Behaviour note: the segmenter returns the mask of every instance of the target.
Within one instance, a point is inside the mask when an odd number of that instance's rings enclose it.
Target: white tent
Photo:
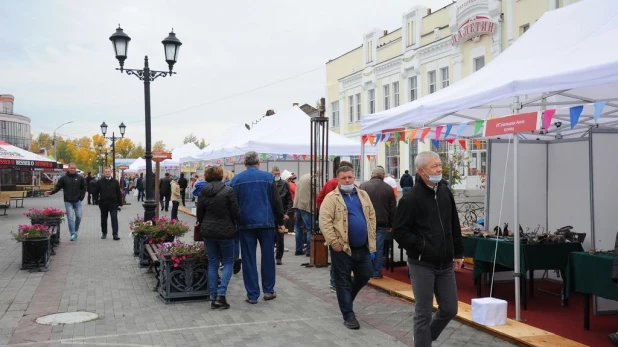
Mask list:
[[[523,107],[517,111],[521,113],[538,111],[544,107],[559,108],[553,119],[564,124],[560,131],[563,136],[579,136],[595,124],[593,119],[594,107],[591,103],[595,101],[609,101],[599,120],[599,125],[614,125],[618,123],[618,99],[615,92],[618,86],[618,47],[613,43],[618,35],[618,0],[584,0],[544,14],[523,36],[485,67],[454,84],[433,94],[388,110],[362,117],[362,134],[370,134],[385,129],[404,127],[414,128],[459,123],[513,114],[513,97],[518,97]],[[576,106],[586,104],[577,126],[573,129],[564,130],[569,126],[569,106]],[[466,126],[461,136],[473,136],[474,126]],[[552,138],[558,131],[553,123],[548,130]],[[456,134],[454,128],[451,137]]]
[[[202,160],[216,159],[243,154],[250,150],[260,153],[266,153],[306,155],[310,155],[310,140],[311,120],[298,106],[289,109],[280,111],[273,115],[264,118],[249,131],[238,131],[235,137],[231,137],[219,148],[204,154]],[[360,150],[359,142],[329,130],[328,155],[360,155]],[[369,154],[375,154],[375,149],[371,147]]]
[[[241,138],[245,137],[249,134],[249,130],[243,125],[238,125],[227,129],[220,133],[220,135],[213,140],[209,145],[195,154],[187,154],[180,157],[180,162],[201,161],[209,154],[215,151],[223,148],[228,145],[231,139]]]

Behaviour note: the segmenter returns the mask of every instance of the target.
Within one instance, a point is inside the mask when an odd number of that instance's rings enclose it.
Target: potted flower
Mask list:
[[[157,224],[163,224],[167,235],[168,239],[173,237],[174,238],[180,237],[184,235],[189,231],[189,227],[183,222],[177,219],[166,220],[165,218],[160,218]],[[168,241],[174,241],[172,239]]]
[[[184,243],[177,239],[173,242],[168,242],[161,244],[158,250],[158,254],[161,264],[160,269],[158,289],[160,295],[166,302],[186,300],[205,299],[209,298],[209,290],[207,280],[207,273],[208,269],[206,248],[203,243]]]
[[[17,233],[11,233],[15,240],[22,243],[22,269],[41,268],[47,268],[51,257],[50,231],[49,231],[48,226],[41,224],[37,224],[33,225],[19,225]]]
[[[150,258],[146,250],[146,244],[160,243],[164,241],[165,235],[164,229],[162,229],[163,225],[156,224],[152,221],[134,220],[130,227],[132,231],[132,235],[137,238],[139,243],[138,245],[139,265],[144,268],[150,264]]]
[[[135,230],[145,223],[145,221],[138,214],[137,216],[134,220],[130,222],[129,227],[129,228],[134,239],[134,244],[133,248],[134,256],[138,256],[139,254],[139,247],[140,241],[143,237],[143,233],[140,232]]]
[[[46,225],[50,229],[50,233],[51,241],[52,246],[57,246],[60,242],[60,225],[64,219],[65,211],[58,209],[49,207],[44,209],[31,209],[27,212],[23,214],[28,217],[31,221],[31,225],[39,224]]]

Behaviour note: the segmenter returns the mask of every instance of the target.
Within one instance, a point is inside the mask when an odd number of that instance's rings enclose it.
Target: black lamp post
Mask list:
[[[168,36],[161,42],[164,46],[165,59],[168,64],[169,71],[160,71],[150,70],[148,63],[148,56],[145,56],[143,69],[139,70],[135,69],[124,69],[124,62],[127,57],[128,44],[131,39],[119,26],[116,31],[110,38],[113,44],[116,58],[119,62],[120,68],[116,69],[139,78],[144,84],[145,110],[145,134],[146,138],[145,145],[146,174],[145,199],[143,204],[144,210],[144,220],[152,220],[155,216],[155,212],[156,204],[154,200],[154,178],[152,168],[151,133],[151,115],[150,92],[150,82],[155,80],[158,77],[167,77],[177,73],[172,71],[173,67],[177,60],[179,49],[182,44],[176,37],[172,29]]]
[[[125,133],[126,127],[122,121],[120,125],[119,126],[121,137],[119,138],[115,136],[115,132],[112,132],[112,136],[110,137],[105,137],[107,130],[108,126],[104,121],[100,126],[104,138],[112,141],[112,146],[111,144],[113,162],[112,164],[113,168],[113,172],[112,172],[114,179],[115,177],[116,172],[115,161],[115,143],[117,139],[123,138]],[[107,151],[106,154],[106,166],[107,164]],[[99,145],[99,148],[102,148],[102,145]]]

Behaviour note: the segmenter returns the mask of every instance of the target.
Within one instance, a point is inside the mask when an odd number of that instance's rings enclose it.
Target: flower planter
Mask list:
[[[161,259],[160,272],[160,284],[158,290],[159,294],[166,303],[179,301],[194,300],[209,300],[209,293],[207,277],[208,265],[207,261],[197,258],[188,258],[181,261],[174,268],[174,261],[166,257]]]
[[[163,240],[161,241],[153,242],[145,236],[142,236],[140,241],[139,244],[139,254],[138,252],[139,260],[139,266],[142,267],[148,267],[150,264],[150,258],[146,250],[145,244],[159,244],[163,242],[174,242],[174,237],[172,236],[167,237]]]
[[[33,225],[38,224],[47,225],[50,231],[50,237],[51,247],[55,247],[59,245],[61,240],[60,231],[60,226],[63,218],[56,218],[54,219],[31,219],[31,224]]]
[[[140,241],[142,237],[142,235],[134,235],[133,237],[134,241],[133,248],[133,253],[136,257],[140,255]]]
[[[49,236],[44,238],[35,238],[22,241],[22,265],[21,269],[43,268],[47,269],[51,259],[51,245]]]

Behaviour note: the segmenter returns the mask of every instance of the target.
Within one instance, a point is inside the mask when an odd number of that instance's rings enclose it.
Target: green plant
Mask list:
[[[47,226],[40,224],[35,224],[33,225],[19,225],[18,230],[20,230],[16,233],[11,232],[12,237],[18,242],[22,242],[28,239],[40,238],[49,237],[50,233]]]
[[[465,151],[460,150],[456,150],[450,154],[444,153],[440,154],[442,162],[442,175],[444,180],[448,181],[451,191],[453,186],[461,183],[463,179],[458,169],[464,165],[468,164],[470,160]]]
[[[44,209],[31,209],[27,212],[23,214],[31,220],[39,221],[40,220],[60,220],[62,221],[65,214],[65,211],[58,209],[49,207]]]
[[[198,258],[203,260],[206,259],[207,253],[204,244],[200,242],[188,243],[184,243],[177,239],[173,242],[162,243],[157,252],[160,256],[164,258],[168,258],[174,261],[174,267],[178,267],[179,262],[188,258]]]

